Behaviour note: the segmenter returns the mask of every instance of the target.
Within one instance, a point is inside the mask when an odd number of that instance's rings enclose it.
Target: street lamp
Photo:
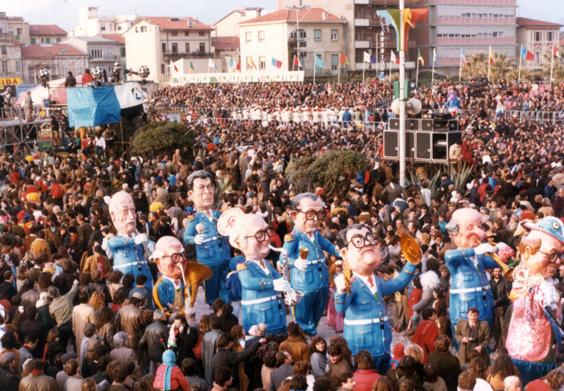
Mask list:
[[[399,10],[400,16],[399,37],[398,41],[400,46],[399,55],[399,136],[399,172],[400,180],[399,182],[400,186],[405,187],[406,183],[406,129],[405,125],[406,119],[406,110],[405,81],[405,70],[404,23],[404,0],[399,0]]]

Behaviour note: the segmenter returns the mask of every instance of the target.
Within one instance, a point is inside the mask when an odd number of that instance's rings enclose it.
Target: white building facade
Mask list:
[[[133,23],[136,19],[136,16],[132,15],[121,15],[104,17],[98,15],[98,7],[82,7],[79,11],[79,23],[69,35],[83,37],[90,37],[105,34],[124,33]]]
[[[550,63],[553,47],[559,47],[559,31],[562,26],[560,24],[519,17],[517,20],[517,56],[521,46],[527,50],[534,54],[534,60],[530,61],[522,60],[522,67],[530,69],[538,68]]]

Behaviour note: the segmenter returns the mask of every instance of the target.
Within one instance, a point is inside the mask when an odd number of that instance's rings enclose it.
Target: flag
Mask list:
[[[237,71],[241,71],[241,63],[239,60],[236,65],[236,69]]]
[[[316,69],[321,69],[325,67],[325,64],[322,58],[321,59],[321,55],[317,55],[317,53],[314,58],[314,65]]]
[[[177,63],[171,62],[172,63],[172,67],[175,72],[179,72],[179,70],[176,64]]]
[[[528,61],[531,61],[535,59],[535,57],[534,53],[528,50],[527,51],[525,59]]]
[[[363,62],[366,63],[371,63],[371,57],[369,53],[365,51],[364,50],[363,58]]]
[[[424,60],[424,59],[421,54],[420,49],[418,49],[417,62],[421,64],[423,66],[425,65]]]
[[[301,63],[297,55],[295,54],[294,53],[292,68],[295,69],[293,68],[299,69],[301,67]]]
[[[347,56],[343,53],[340,53],[339,56],[339,64],[341,65],[350,64],[350,63]]]
[[[272,65],[273,66],[277,68],[281,68],[282,66],[282,61],[279,60],[273,57],[272,57],[271,61]]]
[[[214,61],[210,58],[208,60],[208,67],[214,69],[216,68],[216,65]]]
[[[193,71],[195,70],[192,62],[191,60],[189,67],[189,73],[195,72]]]
[[[390,62],[392,63],[396,63],[397,65],[398,61],[397,57],[394,51],[392,49],[390,52]]]
[[[432,58],[433,64],[435,64],[437,60],[436,48],[433,48]]]
[[[247,68],[254,69],[256,70],[257,69],[256,65],[253,60],[252,57],[247,57]]]
[[[229,57],[228,67],[231,69],[235,68],[235,63],[232,57]]]
[[[371,64],[375,64],[377,63],[377,59],[376,55],[372,55],[370,58],[370,62]]]
[[[561,56],[559,52],[558,48],[553,42],[553,46],[552,55],[558,58],[561,58]]]
[[[492,46],[489,46],[488,58],[488,62],[489,64],[493,64],[493,57]]]
[[[520,55],[522,59],[526,59],[527,55],[527,51],[528,52],[526,48],[522,46],[521,45],[521,50]]]
[[[466,58],[462,50],[462,47],[460,50],[460,59],[462,64],[465,64],[466,62]]]

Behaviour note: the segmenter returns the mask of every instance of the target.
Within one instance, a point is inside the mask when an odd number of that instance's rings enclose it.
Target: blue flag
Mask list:
[[[527,49],[525,47],[521,46],[521,50],[520,52],[521,58],[526,59],[527,53]]]
[[[320,56],[316,54],[314,58],[314,64],[315,68],[319,69],[320,68],[324,68],[325,66],[325,64],[321,57],[322,56]]]

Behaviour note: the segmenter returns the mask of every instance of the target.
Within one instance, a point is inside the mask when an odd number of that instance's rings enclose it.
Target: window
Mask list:
[[[199,36],[205,36],[205,32],[203,31],[199,31]]]
[[[185,51],[186,53],[190,53],[190,46],[189,42],[186,42],[185,45]]]
[[[21,72],[21,62],[20,60],[16,60],[16,72]]]
[[[101,32],[102,31],[106,31],[106,27],[103,25],[101,26],[100,27]]]
[[[266,69],[266,60],[264,56],[259,56],[259,69],[264,70],[262,69]]]
[[[138,33],[139,32],[137,27],[135,27],[135,32]]]
[[[336,29],[332,29],[331,32],[331,41],[338,41],[338,30]]]
[[[57,38],[56,41],[58,43],[62,42],[61,41],[61,38]]]
[[[339,61],[339,54],[332,54],[331,57],[331,68],[332,70],[336,70],[338,69]]]
[[[265,40],[265,32],[263,31],[258,31],[258,41],[261,42]]]
[[[302,29],[300,29],[299,32],[299,38],[301,39],[305,39],[306,37],[306,31]]]
[[[534,41],[539,42],[542,40],[542,32],[538,31],[537,31],[535,32],[534,33]]]
[[[534,58],[535,64],[536,66],[540,66],[541,64],[541,55],[540,51],[535,51],[535,60]]]
[[[147,32],[147,26],[141,26],[140,29],[141,32]]]
[[[2,55],[6,55],[7,54],[7,50],[6,46],[2,46],[1,49],[1,53]]]
[[[162,51],[164,53],[166,53],[167,49],[167,46],[165,42],[164,41],[161,45]]]
[[[548,33],[547,31],[547,36],[546,40],[550,42],[554,41],[553,40],[553,32],[549,31]]]
[[[91,58],[95,59],[104,57],[101,49],[92,49],[91,52]]]
[[[314,41],[318,42],[321,41],[322,33],[321,29],[315,29],[314,32]]]
[[[204,42],[200,42],[199,47],[199,52],[201,53],[205,53],[206,51],[205,43]]]
[[[2,73],[8,73],[8,62],[5,60],[3,60],[2,63]]]
[[[252,41],[252,36],[251,32],[245,32],[245,42],[247,43],[251,43]]]
[[[171,32],[171,36],[177,36],[178,35],[178,31],[174,30],[172,31]]]
[[[165,72],[165,64],[161,63],[161,73],[164,74]]]
[[[177,54],[178,52],[178,43],[174,42],[173,41],[171,49],[173,54]]]
[[[46,44],[50,44],[51,42],[51,40],[48,36],[46,39],[45,37],[45,42]]]
[[[120,55],[121,57],[125,57],[126,55],[126,51],[125,47],[121,47],[120,50]]]
[[[185,31],[184,34],[187,38],[189,35],[189,31]]]
[[[16,34],[17,36],[21,36],[22,34],[22,28],[17,28],[16,31],[17,33]]]

